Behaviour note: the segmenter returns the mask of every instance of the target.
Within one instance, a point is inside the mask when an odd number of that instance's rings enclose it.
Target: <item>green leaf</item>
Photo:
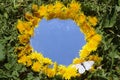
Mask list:
[[[115,11],[111,19],[110,18],[109,27],[113,27],[116,22],[117,15],[117,11],[115,9]]]
[[[4,48],[2,44],[0,44],[0,61],[3,61],[5,58],[5,54],[3,48]]]
[[[35,79],[33,80],[40,80],[40,78],[39,77],[35,77]]]
[[[101,76],[96,76],[97,78],[95,79],[100,80],[108,80],[107,77]]]
[[[7,20],[8,18],[8,14],[6,13],[4,13],[4,16]]]
[[[118,12],[120,12],[120,6],[116,6],[117,13]]]
[[[20,74],[16,71],[14,71],[13,70],[12,75],[18,77],[19,75]]]
[[[12,65],[8,63],[7,63],[4,65],[7,70],[10,70],[12,67]]]
[[[28,73],[27,77],[28,78],[24,80],[34,80],[34,77],[32,72],[30,73]]]
[[[115,54],[114,58],[116,58],[120,59],[120,56],[117,54]]]
[[[20,64],[16,63],[15,68],[16,66],[16,70],[20,71],[22,68],[22,64]]]
[[[25,67],[23,67],[20,72],[23,72],[27,70],[27,68]]]
[[[6,78],[5,73],[1,68],[0,71],[0,78]]]
[[[3,61],[5,59],[5,55],[1,50],[0,52],[0,61]]]
[[[120,0],[118,0],[118,4],[120,7]]]
[[[107,28],[109,27],[109,23],[108,14],[106,18],[105,16],[105,18],[102,24],[103,24],[104,27]]]

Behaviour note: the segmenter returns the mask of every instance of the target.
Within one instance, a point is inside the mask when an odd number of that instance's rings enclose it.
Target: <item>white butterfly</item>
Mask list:
[[[80,64],[75,64],[74,66],[78,71],[81,75],[82,74],[87,70],[87,72],[90,68],[91,70],[91,68],[94,63],[94,61],[87,61],[85,62],[84,62]]]

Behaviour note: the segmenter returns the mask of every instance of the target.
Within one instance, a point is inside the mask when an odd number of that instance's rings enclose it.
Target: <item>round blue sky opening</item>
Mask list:
[[[31,39],[30,42],[35,51],[40,52],[46,57],[51,58],[55,63],[55,60],[58,64],[67,65],[71,64],[73,60],[75,57],[79,57],[79,50],[82,49],[82,46],[85,45],[86,41],[85,43],[84,35],[81,31],[80,33],[80,28],[76,25],[74,21],[69,19],[67,20],[54,19],[47,21],[46,19],[42,19],[37,28],[35,28],[34,35]]]

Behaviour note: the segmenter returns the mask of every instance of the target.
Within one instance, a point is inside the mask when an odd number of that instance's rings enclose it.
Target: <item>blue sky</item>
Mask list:
[[[73,59],[76,57],[79,57],[78,51],[79,53],[79,51],[85,43],[84,36],[82,32],[81,34],[79,27],[71,20],[65,20],[53,19],[48,21],[44,19],[43,18],[39,24],[39,25],[35,30],[35,35],[32,37],[30,41],[32,46],[34,49],[35,50],[42,53],[44,56],[52,59],[52,61],[56,61],[58,64],[67,65],[71,64]]]

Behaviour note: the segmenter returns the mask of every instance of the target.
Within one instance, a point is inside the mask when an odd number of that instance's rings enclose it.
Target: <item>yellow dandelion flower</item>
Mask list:
[[[87,58],[90,60],[92,60],[98,63],[100,63],[102,59],[100,59],[102,58],[97,55],[91,55]]]
[[[86,41],[88,41],[88,43],[95,34],[96,36],[96,33],[94,29],[92,27],[90,31],[89,32],[89,33],[86,34]]]
[[[93,41],[95,40],[91,40],[83,47],[85,47],[87,51],[92,52],[90,51],[95,51],[97,49],[99,42]]]
[[[56,12],[60,10],[61,12],[61,8],[65,7],[64,6],[62,2],[58,1],[56,1],[56,3],[54,5],[54,11]]]
[[[18,53],[18,57],[22,57],[21,56],[25,55],[24,50],[22,50],[22,51]]]
[[[34,33],[30,33],[31,27],[32,26],[30,22],[25,22],[18,20],[18,23],[17,28],[21,34],[25,34],[32,35]],[[32,30],[33,30],[33,29],[32,28]]]
[[[24,20],[23,26],[24,24],[25,31],[29,31],[31,29],[32,25],[32,23],[30,22],[25,22]]]
[[[89,34],[90,29],[91,31],[91,26],[86,22],[84,22],[80,27],[81,30],[86,36],[88,32]]]
[[[30,36],[28,35],[19,35],[18,37],[21,44],[25,44],[29,42]]]
[[[58,73],[56,74],[60,75],[64,74],[66,69],[67,68],[63,65],[59,65],[58,68]]]
[[[17,52],[19,52],[18,55],[18,57],[20,57],[24,55],[27,55],[31,53],[33,49],[32,48],[30,45],[31,44],[27,44],[24,48],[22,46],[21,49]]]
[[[90,70],[88,71],[92,73],[96,70],[93,65]]]
[[[55,72],[56,75],[58,69],[58,65],[55,61],[53,68]]]
[[[26,14],[25,12],[25,18],[29,21],[33,19],[33,18],[32,14],[27,12]]]
[[[88,42],[85,46],[88,51],[95,51],[100,43],[101,39],[102,39],[100,35],[97,34],[92,37],[91,36],[91,40],[90,38]]]
[[[47,58],[43,58],[43,62],[42,60],[43,64],[48,65],[52,64],[52,63],[51,59]]]
[[[84,13],[80,13],[80,15],[75,19],[75,23],[76,22],[78,26],[82,26],[82,25],[86,20],[86,15],[85,17]]]
[[[94,17],[88,16],[88,20],[92,26],[96,26],[96,25],[98,21],[96,17]]]
[[[95,32],[94,28],[91,27],[89,23],[85,22],[80,26],[80,29],[84,34],[86,38],[87,41],[89,37],[90,39],[92,35],[93,37],[96,33],[96,30]],[[82,26],[82,27],[81,28],[81,26]]]
[[[17,28],[21,34],[22,33],[23,33],[25,29],[24,28],[23,21],[19,20],[18,21]]]
[[[53,18],[54,18],[55,15],[54,6],[53,4],[49,4],[48,6],[47,4],[47,13],[49,14],[46,15],[46,19],[49,20]]]
[[[35,35],[34,34],[34,29],[32,28],[30,29],[24,33],[27,34],[31,36]]]
[[[71,10],[68,8],[66,8],[65,13],[65,18],[68,19],[74,16],[72,12],[71,14]]]
[[[55,18],[63,19],[64,13],[65,12],[63,12],[59,10],[60,11],[55,12],[54,17]]]
[[[66,69],[64,75],[63,73],[63,77],[67,80],[70,80],[72,76],[73,77],[76,77],[77,76],[77,72],[76,68],[70,67],[68,66]]]
[[[21,64],[26,65],[26,63],[28,59],[26,55],[23,55],[23,56],[19,58],[18,63],[23,63]]]
[[[33,12],[34,17],[37,17],[41,19],[42,17],[40,14],[39,10],[35,12]]]
[[[73,0],[69,5],[69,7],[71,10],[72,11],[75,13],[79,12],[81,8],[81,4]]]
[[[38,11],[41,17],[43,17],[44,15],[44,18],[47,14],[47,7],[43,5],[41,6],[40,6]]]
[[[40,62],[36,61],[38,62],[34,62],[32,66],[32,70],[36,72],[40,72],[42,66],[41,66]]]
[[[27,53],[27,54],[31,53],[33,48],[32,47],[30,44],[28,44],[24,47],[24,51],[28,52]]]
[[[40,19],[36,17],[33,17],[33,19],[29,21],[32,23],[32,26],[37,27],[38,23],[39,23]]]
[[[49,13],[46,17],[47,20],[49,20],[53,18],[55,18],[55,13],[51,12],[53,13]]]
[[[31,36],[32,36],[34,32],[34,28],[33,30],[31,22],[24,22],[24,34]]]
[[[54,5],[53,4],[49,4],[48,6],[47,4],[47,12],[50,13],[54,12]]]
[[[53,69],[49,68],[47,68],[45,74],[49,77],[54,77],[55,75],[55,71]]]
[[[76,16],[79,16],[75,13],[74,13],[72,9],[66,8],[64,13],[65,15],[65,19],[72,19],[72,20],[76,19]]]
[[[38,5],[34,4],[32,6],[32,10],[36,12],[38,9]]]
[[[53,18],[61,18],[63,15],[63,10],[64,6],[61,2],[57,1],[56,2],[53,6],[53,4],[47,5],[47,7],[48,11],[47,9],[48,14],[46,15],[46,19],[49,20]]]
[[[70,80],[72,76],[73,77],[78,76],[76,68],[74,68],[70,65],[67,67],[66,67],[62,65],[61,65],[59,66],[58,67],[58,74],[63,75],[63,78],[67,79],[65,80]]]
[[[31,58],[32,59],[34,59],[39,61],[40,63],[42,61],[44,57],[43,56],[41,53],[33,52],[29,55]]]
[[[93,40],[97,42],[100,42],[102,40],[102,36],[98,34],[94,35],[92,38],[91,36],[91,40]]]
[[[27,57],[26,66],[28,67],[32,65],[32,61],[28,55]]]
[[[73,64],[77,64],[81,63],[85,61],[83,58],[76,58],[73,60]]]
[[[19,53],[20,52],[25,48],[22,46],[18,46],[20,47],[15,47],[15,50],[14,51]]]
[[[84,58],[83,59],[87,57],[90,53],[88,50],[86,50],[85,46],[83,49],[79,51],[80,58]],[[85,49],[84,50],[84,48],[85,48]]]

